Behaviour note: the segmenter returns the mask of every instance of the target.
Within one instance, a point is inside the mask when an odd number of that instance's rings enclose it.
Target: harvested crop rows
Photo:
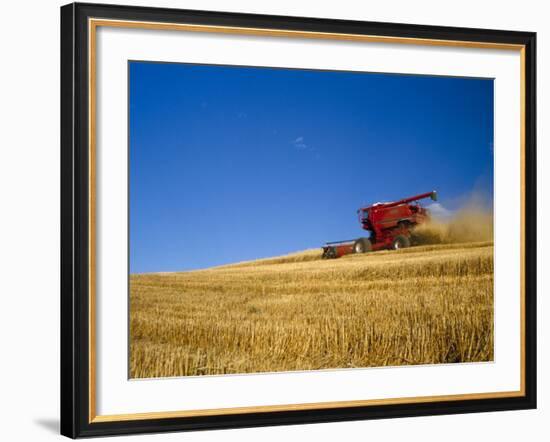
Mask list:
[[[137,378],[303,370],[422,364],[491,361],[493,356],[493,242],[474,242],[463,244],[447,244],[413,247],[408,249],[347,256],[336,260],[321,260],[319,250],[198,271],[174,273],[132,275],[130,279],[130,377]]]

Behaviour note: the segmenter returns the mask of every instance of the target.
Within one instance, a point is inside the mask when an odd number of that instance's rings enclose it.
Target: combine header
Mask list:
[[[411,233],[414,227],[429,220],[429,211],[420,205],[419,200],[426,198],[430,198],[434,201],[438,200],[436,190],[393,202],[377,203],[370,206],[361,208],[357,211],[360,223],[363,229],[370,232],[370,236],[351,240],[326,243],[323,249],[323,258],[337,258],[350,253],[363,253],[373,250],[405,248],[411,246]]]

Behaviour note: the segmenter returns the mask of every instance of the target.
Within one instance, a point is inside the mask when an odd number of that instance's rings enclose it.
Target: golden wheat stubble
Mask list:
[[[491,242],[414,247],[397,252],[384,252],[349,256],[336,260],[321,260],[319,250],[200,271],[165,274],[131,275],[130,332],[131,336],[130,363],[132,378],[202,375],[398,365],[488,361],[493,360],[493,247]]]

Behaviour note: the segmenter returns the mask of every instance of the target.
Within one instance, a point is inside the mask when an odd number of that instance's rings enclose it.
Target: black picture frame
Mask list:
[[[61,8],[61,434],[72,438],[124,434],[247,427],[448,414],[536,408],[536,33],[524,32],[307,18],[141,7],[72,3]],[[88,21],[91,17],[95,18],[170,23],[179,23],[250,28],[367,35],[520,45],[524,46],[525,116],[524,138],[525,150],[525,198],[524,311],[525,315],[524,352],[525,387],[523,396],[430,402],[331,408],[208,416],[92,422],[90,418],[89,332],[89,265],[90,247],[87,234],[90,222],[89,203],[90,192],[88,176],[90,160],[87,149],[89,136],[88,63],[89,58]]]

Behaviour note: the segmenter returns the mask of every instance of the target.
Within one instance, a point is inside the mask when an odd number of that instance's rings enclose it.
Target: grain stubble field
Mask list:
[[[348,256],[334,260],[321,260],[319,250],[190,272],[130,275],[130,378],[140,378],[327,369],[489,361],[493,360],[493,242],[489,241],[449,243],[419,246],[397,251],[386,251]]]

